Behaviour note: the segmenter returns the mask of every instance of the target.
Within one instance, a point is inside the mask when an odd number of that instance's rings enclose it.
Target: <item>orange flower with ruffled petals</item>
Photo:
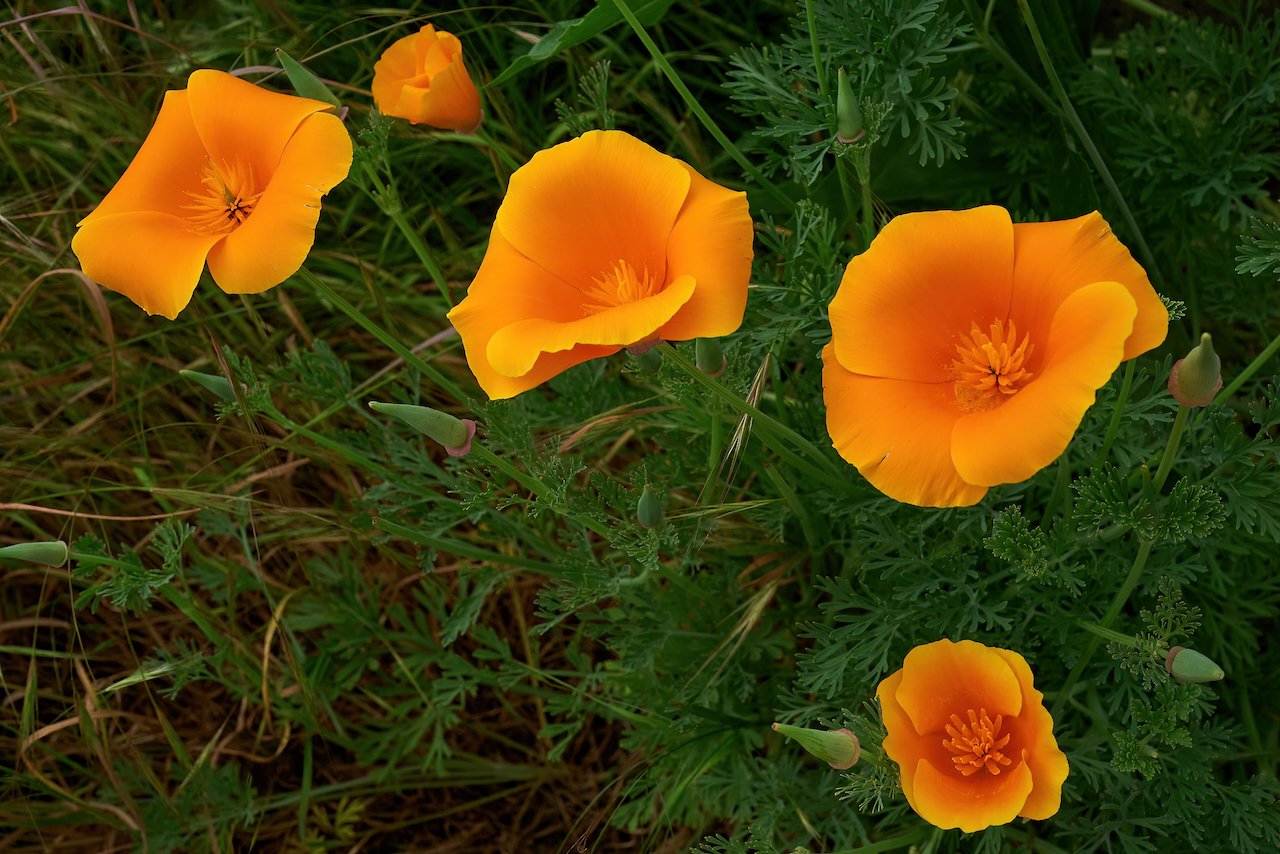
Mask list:
[[[536,386],[572,366],[632,346],[730,334],[742,323],[752,259],[752,226],[745,193],[728,190],[704,178],[685,163],[661,153],[622,131],[594,131],[539,153],[511,176],[507,194],[499,209],[485,256],[466,297],[448,315],[463,341],[467,359],[483,390],[493,399],[508,398]]]
[[[975,505],[992,485],[1022,482],[1057,458],[1066,447],[1099,389],[1121,363],[1161,344],[1167,332],[1168,314],[1144,272],[1097,212],[1066,221],[1014,224],[1004,208],[990,206],[966,210],[903,214],[887,224],[867,251],[851,260],[829,309],[833,338],[823,352],[827,428],[838,452],[880,491],[897,500],[921,506]]]
[[[1053,723],[1025,659],[1017,653],[966,640],[955,643],[945,639],[914,648],[906,657],[902,668],[880,683],[877,693],[887,734],[883,750],[900,768],[902,788],[912,809],[935,827],[973,832],[1012,821],[1016,817],[1046,819],[1057,813],[1069,765],[1053,734]]]
[[[173,319],[189,302],[206,262],[217,285],[228,294],[258,293],[281,283],[300,268],[313,244],[321,197],[345,178],[352,162],[351,139],[330,105],[309,99],[274,93],[220,71],[200,69],[190,75],[187,89],[167,91],[155,124],[124,174],[95,210],[81,221],[71,246],[88,278],[129,298],[146,311]]]
[[[468,133],[474,131],[482,120],[482,110],[478,92],[464,64],[461,42],[453,35],[427,24],[418,33],[403,37],[391,45],[375,64],[372,91],[376,105],[383,114],[406,119],[413,123]]]

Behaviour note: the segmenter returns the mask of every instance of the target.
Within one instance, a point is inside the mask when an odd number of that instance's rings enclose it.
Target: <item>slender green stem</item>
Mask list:
[[[923,827],[913,831],[866,845],[850,849],[842,849],[832,854],[874,854],[906,848],[916,845],[930,835],[932,828]]]
[[[744,400],[717,380],[708,376],[667,342],[660,344],[665,359],[678,367],[696,382],[706,388],[740,414],[745,414],[752,418],[757,430],[769,437],[771,449],[790,464],[837,489],[844,489],[847,485],[847,479],[830,470],[830,460],[819,451],[814,445],[798,433]],[[808,455],[808,459],[791,448],[795,446]]]
[[[827,96],[827,85],[825,71],[821,61],[819,42],[814,9],[812,0],[805,0],[805,4],[807,23],[810,39],[813,61],[820,92],[823,96]]]
[[[1053,713],[1056,717],[1070,696],[1072,690],[1100,644],[1105,632],[1110,629],[1139,583],[1154,544],[1156,540],[1143,538],[1130,570],[1122,585],[1113,598],[1097,628],[1084,653],[1078,660],[1055,697]],[[1176,416],[1159,466],[1152,483],[1152,493],[1159,493],[1169,472],[1183,436],[1190,407],[1181,406]]]
[[[1103,631],[1108,631],[1139,582],[1155,540],[1143,539],[1130,570],[1120,589],[1116,594],[1103,618],[1096,627]],[[1095,631],[1088,645],[1055,695],[1051,716],[1057,719],[1070,696],[1074,687],[1100,645],[1103,637],[1099,632]]]
[[[1135,361],[1131,359],[1127,363],[1120,390],[1117,397],[1103,442],[1094,460],[1093,468],[1098,468],[1105,462],[1118,431],[1131,391],[1135,368]]]
[[[1258,356],[1253,359],[1236,377],[1217,394],[1213,402],[1217,404],[1223,403],[1234,394],[1280,350],[1280,335],[1277,335]]]
[[[849,174],[848,155],[836,157],[836,169],[843,201],[852,230],[861,234],[859,223],[858,207],[853,195]]]
[[[394,187],[383,182],[372,165],[368,165],[364,172],[366,190],[384,215],[391,219],[405,238],[443,296],[451,309],[454,305],[446,279],[436,263],[420,234],[412,226],[405,217],[402,204]]]
[[[458,401],[465,401],[467,397],[459,386],[407,347],[402,344],[383,328],[340,295],[327,283],[304,267],[298,272],[301,277],[357,324],[402,358],[407,364],[413,367]]]
[[[616,6],[643,44],[654,62],[681,96],[688,108],[722,147],[758,185],[770,194],[774,199],[788,208],[793,204],[792,200],[765,176],[724,133],[697,100],[631,9],[625,0],[614,0]]]
[[[1054,66],[1027,0],[1018,0],[1018,4],[1052,88],[1060,103],[1062,112],[1080,140],[1107,188],[1114,198],[1137,243],[1148,271],[1159,282],[1163,283],[1163,278],[1153,255],[1129,207],[1111,173],[1074,107]]]
[[[442,133],[437,136],[442,141],[453,141],[465,143],[489,150],[496,155],[504,167],[510,172],[520,168],[520,164],[509,150],[500,144],[490,135],[480,127],[470,133]]]
[[[1139,642],[1133,637],[1086,620],[1077,620],[1077,626],[1105,640],[1123,644],[1132,647],[1140,646]]]
[[[544,499],[548,498],[552,492],[549,486],[536,476],[522,471],[504,458],[499,456],[477,441],[472,446],[469,453],[476,456],[517,482],[523,488]],[[570,513],[560,506],[552,505],[553,509],[561,515],[576,521],[604,538],[608,539],[608,528],[590,517],[580,517]]]
[[[1128,5],[1134,9],[1154,17],[1161,18],[1168,20],[1177,20],[1179,16],[1175,13],[1160,6],[1151,0],[1122,0]]]
[[[1171,433],[1160,462],[1153,481],[1153,492],[1158,494],[1162,488],[1171,468],[1184,432],[1191,407],[1180,406],[1174,421]]]
[[[852,156],[860,187],[861,203],[861,212],[860,223],[864,246],[869,247],[875,235],[874,211],[870,183],[871,170],[869,145],[857,148]]]

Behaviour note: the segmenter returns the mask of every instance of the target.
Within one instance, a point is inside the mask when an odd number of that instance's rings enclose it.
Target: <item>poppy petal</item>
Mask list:
[[[190,74],[187,90],[192,118],[205,150],[216,166],[221,167],[242,163],[250,167],[255,181],[260,187],[270,183],[290,140],[305,118],[315,113],[330,110],[331,105],[315,100],[272,92],[221,71],[202,68]]]
[[[827,427],[835,449],[881,492],[896,500],[922,506],[968,506],[976,503],[986,494],[986,487],[975,486],[962,480],[951,458],[951,431],[961,413],[956,409],[953,383],[920,383],[863,376],[846,370],[836,358],[834,344],[823,349],[823,388],[827,414]]]
[[[580,137],[535,154],[529,162],[511,176],[507,195],[497,214],[495,226],[516,249],[560,279],[585,289],[623,260],[645,278],[666,282],[666,247],[673,223],[689,192],[690,176],[682,164],[627,134],[619,131],[591,131]]]
[[[745,309],[753,255],[753,230],[746,194],[720,186],[704,178],[682,163],[689,175],[690,189],[669,236],[666,261],[669,278],[684,275],[692,276],[698,284],[693,296],[661,330],[660,337],[669,341],[728,335],[740,327]]]
[[[508,398],[534,387],[568,367],[591,358],[616,352],[618,347],[585,346],[555,354],[542,356],[528,373],[514,378],[498,373],[488,361],[487,352],[490,341],[498,330],[530,317],[566,322],[580,319],[584,313],[581,293],[517,252],[495,227],[482,262],[464,300],[449,312],[448,317],[461,337],[469,364],[481,387],[492,400]]]
[[[183,219],[164,213],[137,211],[87,219],[73,238],[72,247],[86,276],[103,286],[129,298],[150,315],[159,314],[173,320],[189,302],[202,272],[207,254],[222,235],[191,230]]]
[[[1032,772],[1026,762],[1013,765],[997,776],[982,772],[966,778],[956,773],[940,770],[924,758],[917,763],[912,795],[907,799],[914,810],[928,822],[942,829],[957,828],[965,832],[974,832],[990,827],[1006,824],[1018,816],[1033,788]]]
[[[96,209],[82,221],[81,225],[95,219],[128,212],[142,211],[161,212],[180,217],[185,215],[184,207],[192,203],[191,193],[200,192],[202,172],[208,159],[190,114],[187,92],[172,89],[166,93],[156,121],[130,165]]]
[[[903,668],[904,676],[895,696],[910,719],[916,732],[921,734],[942,733],[954,713],[964,717],[968,710],[984,709],[991,715],[1016,716],[1022,709],[1022,694],[1018,680],[1006,662],[988,647],[973,641],[964,640],[954,643],[946,639],[914,648],[906,657]]]
[[[1053,719],[1043,705],[1043,694],[1034,688],[1032,671],[1024,658],[1015,651],[993,648],[1008,664],[1018,679],[1024,698],[1024,710],[1019,720],[1024,759],[1031,772],[1034,786],[1018,815],[1031,819],[1046,819],[1057,813],[1060,806],[1062,786],[1068,776],[1069,768],[1066,756],[1058,746],[1053,733]]]
[[[415,124],[423,123],[467,134],[477,128],[481,115],[481,107],[478,92],[467,71],[460,56],[452,63],[416,86],[412,81],[404,84],[396,95],[395,107],[388,114],[407,117]]]
[[[850,260],[829,310],[836,355],[846,370],[866,376],[939,383],[947,379],[959,336],[968,333],[975,322],[982,326],[1006,317],[1011,299],[1014,255],[1014,231],[1007,210],[988,205],[965,211],[938,211],[906,214],[889,221],[866,252]]]
[[[1098,282],[1073,291],[1062,303],[1052,321],[1036,377],[996,408],[963,416],[957,423],[952,438],[952,460],[966,482],[990,486],[1023,481],[1053,461],[1065,450],[1100,387],[1106,383],[1123,358],[1124,344],[1131,332],[1137,308],[1127,289],[1118,282]]]
[[[486,353],[489,364],[499,373],[509,377],[521,377],[531,370],[541,354],[562,352],[581,344],[620,347],[651,340],[659,328],[687,303],[695,291],[696,283],[691,276],[681,276],[657,294],[568,322],[536,318],[523,320],[499,329],[489,341]]]
[[[247,220],[215,247],[209,256],[210,271],[219,287],[227,293],[258,293],[279,284],[300,268],[311,248],[321,206],[321,197],[347,176],[352,160],[351,140],[342,122],[330,113],[318,113],[304,119],[287,145],[270,183],[263,192]]]
[[[1109,225],[1099,213],[1094,212],[1076,219],[1052,222],[1015,224],[1014,294],[1011,315],[1020,327],[1030,333],[1033,341],[1043,339],[1059,306],[1074,291],[1096,282],[1110,281],[1122,284],[1136,303],[1137,315],[1125,345],[1123,359],[1128,360],[1154,348],[1164,341],[1168,326],[1168,313],[1149,281],[1147,275],[1128,250],[1113,234]]]

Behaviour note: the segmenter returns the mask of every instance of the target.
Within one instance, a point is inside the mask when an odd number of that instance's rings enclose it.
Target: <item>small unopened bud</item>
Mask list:
[[[838,69],[837,94],[837,139],[841,142],[848,144],[858,141],[865,133],[862,116],[857,98],[853,92],[844,68]]]
[[[833,731],[818,730],[775,723],[771,724],[773,730],[795,741],[809,753],[826,762],[834,769],[845,770],[857,763],[860,755],[860,744],[858,738],[849,729],[841,729]]]
[[[1179,646],[1175,646],[1170,649],[1165,662],[1165,668],[1177,681],[1185,683],[1204,683],[1225,679],[1225,674],[1221,667],[1199,652]]]
[[[459,419],[446,413],[424,406],[371,401],[368,406],[375,411],[389,415],[405,423],[443,446],[450,456],[461,457],[469,452],[476,429],[476,423],[469,419]]]
[[[0,559],[4,559],[38,564],[53,567],[60,567],[66,563],[68,556],[68,548],[65,542],[61,541],[22,543],[0,547]]]
[[[200,385],[225,402],[231,403],[235,401],[235,394],[230,382],[224,376],[203,373],[184,369],[178,372],[183,377]]]
[[[325,102],[337,106],[341,106],[340,102],[321,79],[281,49],[277,48],[276,53],[282,67],[295,91],[299,96]]]
[[[653,486],[646,484],[637,503],[636,517],[639,524],[644,527],[649,528],[657,527],[664,519],[664,502]]]
[[[1221,361],[1213,348],[1211,336],[1207,333],[1203,333],[1199,344],[1183,359],[1174,364],[1168,382],[1169,391],[1182,406],[1194,407],[1209,405],[1223,385],[1221,374]]]
[[[662,353],[656,349],[650,349],[642,353],[635,353],[631,354],[631,360],[639,369],[647,373],[655,373],[661,368],[663,361]]]
[[[718,340],[711,338],[698,338],[695,344],[695,362],[698,368],[709,376],[714,378],[720,376],[725,370],[727,366],[727,361]]]

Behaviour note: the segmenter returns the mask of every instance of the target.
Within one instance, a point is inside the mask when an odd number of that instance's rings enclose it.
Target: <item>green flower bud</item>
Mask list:
[[[450,456],[460,457],[468,453],[476,430],[476,423],[469,419],[459,419],[446,413],[424,406],[371,401],[368,406],[375,411],[392,416],[442,445]]]
[[[646,484],[637,503],[636,517],[639,524],[644,527],[649,528],[655,527],[662,523],[664,516],[664,503],[662,498],[651,485]]]
[[[281,65],[297,95],[315,100],[322,101],[340,107],[340,102],[319,77],[310,71],[294,59],[282,49],[277,48],[276,53]]]
[[[858,141],[865,133],[863,119],[857,99],[853,92],[844,68],[838,69],[837,96],[837,130],[836,137],[840,142],[848,144]]]
[[[651,349],[641,353],[635,354],[631,354],[631,358],[635,365],[643,371],[649,373],[655,373],[660,369],[663,362],[663,358],[661,352],[655,349]]]
[[[1209,405],[1223,385],[1221,374],[1221,360],[1213,349],[1211,337],[1208,333],[1203,333],[1199,344],[1183,359],[1174,364],[1168,383],[1169,391],[1182,406],[1194,407]]]
[[[1199,652],[1179,646],[1175,646],[1170,649],[1165,662],[1165,668],[1177,681],[1185,683],[1204,683],[1225,679],[1225,674],[1221,667]]]
[[[235,401],[235,394],[230,382],[224,376],[203,373],[184,369],[179,371],[180,376],[197,383],[225,402],[231,403]]]
[[[826,762],[834,769],[845,770],[857,763],[860,755],[860,744],[858,738],[848,729],[825,731],[775,723],[771,724],[773,730],[795,741],[809,753]]]
[[[0,548],[0,559],[19,561],[53,567],[60,567],[66,563],[68,556],[68,548],[65,542],[61,541],[21,543]]]
[[[695,362],[698,368],[711,377],[718,377],[724,372],[727,366],[727,361],[718,340],[710,338],[698,338],[695,344]]]

